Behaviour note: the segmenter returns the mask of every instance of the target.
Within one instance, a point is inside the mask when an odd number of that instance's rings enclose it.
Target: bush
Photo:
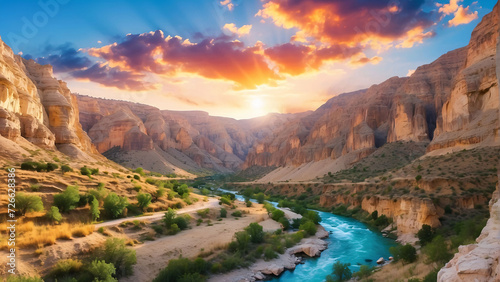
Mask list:
[[[359,271],[354,273],[354,277],[355,276],[359,278],[365,278],[371,275],[374,269],[374,268],[367,265],[361,265]]]
[[[388,226],[390,222],[386,215],[380,215],[375,221],[375,226],[382,228]]]
[[[303,218],[304,217],[311,220],[314,224],[318,225],[320,221],[321,223],[321,216],[320,218],[318,211],[308,210],[303,214]]]
[[[91,176],[92,174],[92,172],[88,167],[84,166],[85,167],[81,167],[80,171],[82,175],[84,175]]]
[[[417,182],[421,180],[422,178],[422,176],[421,175],[417,175],[415,178],[415,179]]]
[[[422,282],[437,282],[437,276],[440,269],[438,268],[432,271],[425,276]]]
[[[143,176],[145,175],[144,171],[142,167],[139,167],[135,169],[134,172],[139,174]]]
[[[202,195],[206,196],[210,194],[210,190],[206,188],[203,188],[201,191]]]
[[[338,261],[333,265],[333,273],[330,275],[328,275],[326,281],[328,282],[332,281],[338,282],[350,280],[352,276],[352,272],[349,268],[350,264],[348,263],[345,264]]]
[[[177,224],[175,223],[173,223],[170,227],[168,231],[169,236],[170,235],[174,235],[180,232],[181,230]]]
[[[8,282],[44,282],[44,280],[39,277],[23,276],[22,276],[18,274],[16,275],[8,275],[5,281]]]
[[[232,205],[232,201],[228,198],[226,196],[222,196],[220,199],[220,201],[222,204],[226,204],[226,205],[230,206]]]
[[[189,196],[189,189],[187,185],[185,184],[180,185],[177,189],[178,190],[174,190],[182,197],[186,197]]]
[[[58,194],[54,195],[54,205],[58,207],[60,211],[64,213],[68,212],[76,207],[80,199],[79,191],[78,186],[68,186],[65,191]]]
[[[241,231],[236,233],[235,234],[235,239],[236,245],[237,250],[244,254],[248,251],[248,248],[251,241],[251,236],[245,231]]]
[[[56,164],[52,163],[47,163],[47,169],[46,169],[48,172],[56,170],[56,169],[60,167]]]
[[[103,205],[105,212],[107,216],[113,218],[117,218],[123,215],[128,204],[128,199],[125,197],[121,197],[116,194],[117,193],[112,192],[104,199],[104,203]]]
[[[267,246],[264,250],[264,258],[266,261],[274,259],[278,257],[278,255],[273,249],[271,246]]]
[[[284,217],[282,217],[281,219],[280,217],[279,223],[281,223],[283,227],[284,230],[288,230],[290,227],[290,223],[288,219]]]
[[[231,214],[233,217],[242,217],[242,212],[238,210],[234,212]]]
[[[138,205],[139,208],[144,211],[147,207],[151,204],[152,198],[151,194],[147,193],[141,193],[137,195]]]
[[[135,175],[132,177],[136,180],[140,180],[140,176],[139,175]]]
[[[89,273],[93,276],[94,280],[95,281],[99,281],[108,282],[119,281],[112,276],[116,274],[116,269],[112,263],[107,263],[103,260],[99,261],[100,260],[94,260],[90,265],[88,268]]]
[[[160,271],[159,275],[152,282],[161,282],[165,281],[174,282],[196,282],[205,281],[205,278],[201,275],[208,273],[208,271],[211,267],[210,264],[201,258],[198,258],[193,261],[186,258],[179,258],[170,260],[167,267]]]
[[[196,211],[198,212],[197,213],[200,217],[205,218],[206,218],[210,211],[210,209],[208,208],[205,209]]]
[[[78,273],[81,269],[83,264],[80,260],[69,259],[65,259],[57,262],[55,266],[51,269],[49,276],[55,278],[66,276],[72,274]]]
[[[95,197],[90,204],[90,211],[91,217],[93,221],[97,220],[100,217],[99,202]]]
[[[271,218],[276,221],[279,221],[280,218],[284,217],[284,215],[285,215],[283,211],[279,209],[276,209],[271,212]]]
[[[223,208],[221,208],[220,211],[220,217],[222,218],[226,218],[227,216],[227,210]]]
[[[442,236],[438,235],[429,243],[423,248],[422,252],[427,255],[428,259],[428,263],[435,262],[445,262],[449,261],[452,257],[453,256],[448,250],[447,244]]]
[[[311,236],[315,234],[317,232],[317,228],[315,224],[312,221],[308,220],[307,221],[299,226],[299,230],[304,230],[307,234]]]
[[[70,166],[66,165],[62,165],[61,168],[61,172],[62,170],[63,174],[69,172],[73,172],[73,170]]]
[[[419,239],[420,243],[420,245],[425,246],[426,244],[431,242],[434,236],[434,231],[431,227],[430,225],[424,224],[420,230],[418,231],[417,235]]]
[[[27,211],[28,212],[42,211],[43,209],[43,204],[42,199],[38,196],[34,195],[30,195],[20,192],[19,191],[16,195],[15,200],[16,200],[15,205],[16,209],[21,215],[25,215]]]
[[[181,229],[179,230],[184,230],[188,228],[189,227],[188,224],[189,223],[187,217],[181,216],[179,216],[175,218],[174,223]]]
[[[46,213],[46,218],[53,222],[59,222],[62,220],[62,216],[59,211],[59,209],[55,206],[51,206],[49,210]]]
[[[378,211],[376,210],[371,213],[371,217],[373,220],[377,220],[378,216]]]
[[[257,223],[251,223],[247,228],[246,226],[245,231],[250,235],[252,244],[253,243],[262,243],[264,240],[264,236],[263,227]]]
[[[98,252],[98,259],[103,260],[107,263],[113,264],[116,269],[116,277],[118,278],[128,276],[132,274],[133,270],[132,266],[137,262],[136,254],[135,250],[128,249],[126,247],[124,239],[110,238],[105,241],[104,245]]]
[[[169,208],[168,209],[163,218],[163,222],[164,222],[166,228],[168,229],[172,226],[171,225],[175,223],[176,213],[173,209]]]
[[[395,261],[397,261],[402,260],[404,265],[404,263],[411,263],[415,261],[417,257],[416,253],[416,249],[411,245],[409,244],[405,244],[407,245],[401,246],[391,247],[389,250],[390,252],[393,256]]]
[[[263,204],[265,200],[265,194],[261,192],[255,195],[255,197],[256,199],[259,204]]]

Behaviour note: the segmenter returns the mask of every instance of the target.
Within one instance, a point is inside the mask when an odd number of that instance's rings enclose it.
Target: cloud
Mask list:
[[[379,63],[383,60],[381,57],[377,56],[375,56],[371,58],[366,57],[366,55],[362,54],[364,55],[359,58],[353,58],[349,63],[350,65],[355,66],[360,66],[365,65],[369,63],[373,65],[375,65]]]
[[[303,39],[309,37],[315,42],[320,44],[341,45],[351,46],[358,43],[367,48],[382,49],[394,43],[398,44],[403,41],[408,40],[411,31],[419,28],[424,31],[433,26],[438,15],[434,12],[425,12],[421,9],[426,0],[402,1],[393,1],[381,0],[363,1],[361,5],[359,1],[294,0],[268,0],[256,15],[266,19],[270,19],[278,26],[288,29],[295,28],[299,30],[294,39]]]
[[[84,69],[92,64],[91,60],[78,51],[69,44],[63,44],[65,45],[55,46],[56,47],[50,45],[45,48],[44,52],[50,54],[45,57],[34,58],[30,55],[23,56],[26,59],[34,59],[38,63],[44,65],[48,64],[52,65],[55,72],[66,72],[76,70]]]
[[[439,7],[440,5],[439,12],[444,14],[445,15],[449,15],[454,13],[458,10],[459,6],[458,3],[462,2],[464,0],[450,0],[450,3],[442,5],[441,4],[437,4]]]
[[[233,23],[229,23],[224,25],[223,29],[227,30],[232,33],[238,35],[238,37],[241,37],[249,34],[252,28],[252,25],[243,25],[243,26],[239,28]]]
[[[463,24],[467,24],[478,18],[478,11],[472,12],[469,11],[469,7],[464,8],[463,6],[460,6],[456,12],[454,14],[454,18],[448,21],[448,25],[451,27],[452,26],[457,26]]]
[[[264,57],[259,52],[259,47],[255,46],[245,47],[244,43],[234,40],[227,36],[223,36],[216,38],[205,38],[200,35],[201,41],[196,43],[191,42],[178,36],[165,36],[161,30],[142,34],[128,34],[122,42],[101,47],[88,49],[87,52],[92,56],[105,59],[111,67],[118,67],[122,70],[134,73],[150,72],[161,75],[172,76],[184,72],[198,75],[206,78],[232,81],[236,83],[235,87],[251,89],[263,84],[271,84],[280,77],[274,71],[270,69]]]
[[[232,0],[222,0],[224,1],[220,1],[220,4],[224,6],[227,6],[229,11],[232,11],[234,8],[234,3],[233,5]]]
[[[71,75],[76,78],[82,80],[87,80],[95,82],[108,87],[115,87],[119,89],[131,91],[138,91],[153,90],[156,88],[151,84],[144,81],[145,75],[138,74],[128,71],[123,71],[117,68],[110,67],[106,64],[101,63],[97,63],[88,68],[71,72]]]
[[[418,43],[419,44],[423,43],[424,38],[425,39],[434,37],[437,34],[433,31],[429,31],[425,32],[421,27],[416,27],[415,29],[411,30],[407,33],[407,38],[397,45],[397,48],[410,48],[414,46],[414,45]]]

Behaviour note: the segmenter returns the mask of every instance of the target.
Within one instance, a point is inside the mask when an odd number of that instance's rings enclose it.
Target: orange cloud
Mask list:
[[[453,26],[457,26],[463,24],[467,24],[478,18],[478,11],[472,12],[469,11],[469,7],[464,8],[463,6],[460,6],[456,12],[454,14],[454,18],[447,22],[450,27]]]
[[[297,28],[300,32],[292,39],[302,41],[310,36],[314,42],[322,44],[354,46],[360,43],[367,47],[383,49],[385,46],[409,40],[412,35],[410,31],[418,28],[423,31],[434,25],[436,13],[422,11],[423,1],[383,1],[379,0],[365,1],[362,5],[357,1],[294,0],[268,0],[256,15],[266,19],[271,19],[275,25],[280,26],[286,29]],[[421,41],[413,39],[414,43]],[[424,35],[421,39],[427,38]]]
[[[441,6],[441,4],[437,4],[439,7],[440,5],[439,12],[444,14],[447,15],[455,13],[458,9],[459,7],[458,3],[464,1],[462,0],[450,0],[450,2],[449,4],[445,4]]]
[[[410,48],[414,46],[415,44],[419,43],[419,44],[423,43],[423,39],[430,38],[435,36],[435,32],[433,31],[429,31],[425,32],[423,28],[419,27],[415,27],[417,28],[411,30],[407,32],[407,36],[401,43],[397,45],[397,48]]]
[[[243,26],[239,28],[233,23],[229,23],[224,25],[223,29],[227,30],[233,34],[235,34],[239,36],[237,37],[241,37],[249,34],[252,28],[252,25],[243,25]]]

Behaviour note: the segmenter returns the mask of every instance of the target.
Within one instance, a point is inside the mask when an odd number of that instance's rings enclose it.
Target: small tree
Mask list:
[[[453,255],[448,251],[448,247],[446,242],[444,238],[440,235],[438,235],[429,243],[423,248],[422,252],[427,255],[429,264],[431,262],[445,262],[449,260],[450,260]]]
[[[284,217],[284,215],[285,215],[283,211],[279,209],[274,209],[276,210],[273,210],[271,214],[271,218],[276,221],[279,221],[280,218]]]
[[[307,234],[311,236],[315,234],[317,232],[317,228],[315,224],[312,221],[308,220],[304,223],[300,224],[299,229],[300,230],[304,230]]]
[[[371,213],[371,217],[373,220],[377,220],[378,216],[378,211],[376,210]]]
[[[128,203],[128,202],[127,198],[118,196],[117,194],[112,192],[104,199],[104,204],[103,206],[106,213],[109,217],[113,218],[117,218],[122,215],[123,215],[126,207],[127,207]]]
[[[348,263],[342,263],[338,260],[333,266],[333,271],[332,275],[328,275],[327,278],[327,282],[340,282],[349,280],[352,276],[352,272],[349,268],[350,264]]]
[[[316,211],[311,210],[307,210],[304,214],[303,216],[308,219],[309,219],[315,224],[319,224],[320,221],[321,223],[321,217],[320,217],[318,212]]]
[[[147,207],[151,204],[152,198],[151,194],[147,193],[139,193],[137,197],[138,202],[138,206],[140,209],[144,211]]]
[[[176,216],[176,212],[173,209],[169,208],[168,209],[163,218],[163,223],[164,221],[165,226],[167,229],[171,227],[172,224],[174,224]]]
[[[415,178],[417,182],[421,180],[422,178],[422,176],[421,175],[417,175]]]
[[[90,210],[91,216],[93,221],[97,220],[100,217],[99,202],[95,197],[91,202],[90,205]]]
[[[262,243],[264,240],[264,236],[263,227],[257,223],[251,223],[247,228],[246,226],[245,231],[250,235],[252,244],[253,243]]]
[[[397,261],[402,260],[404,265],[404,263],[411,263],[415,261],[417,257],[416,253],[416,249],[411,245],[409,244],[405,244],[407,245],[401,246],[391,247],[389,250],[390,252],[393,256],[395,261]]]
[[[227,210],[225,208],[221,208],[220,211],[220,217],[222,218],[226,218],[227,216]]]
[[[51,221],[54,222],[59,222],[62,220],[62,216],[59,211],[59,209],[55,206],[51,206],[49,210],[47,211],[45,216]]]
[[[143,176],[145,175],[144,171],[142,167],[139,167],[135,169],[134,172],[139,174]]]
[[[261,192],[257,194],[256,193],[256,198],[258,203],[261,204],[263,204],[265,200],[265,194]]]
[[[103,260],[95,260],[89,265],[88,270],[93,277],[95,282],[96,281],[112,282],[119,281],[112,276],[116,274],[116,270],[115,266],[111,263],[107,263]]]
[[[25,215],[27,211],[28,212],[41,211],[43,210],[43,204],[42,200],[39,196],[33,195],[28,195],[24,193],[20,192],[16,194],[15,203],[16,210],[22,215]]]
[[[116,274],[117,278],[128,276],[132,274],[133,272],[132,266],[137,262],[136,254],[135,250],[128,249],[125,244],[124,239],[112,238],[108,238],[98,252],[98,259],[103,260],[107,263],[111,263],[115,266],[116,270]]]
[[[71,210],[75,209],[80,199],[79,190],[78,186],[68,186],[65,191],[58,194],[54,195],[54,205],[58,207],[61,212],[65,213],[70,211]]]
[[[180,185],[177,189],[177,193],[182,196],[180,197],[185,197],[189,195],[189,189],[187,185],[185,184]]]
[[[246,232],[244,231],[239,232],[235,233],[235,237],[237,245],[238,250],[242,253],[246,253],[248,250],[249,244],[251,240],[251,236]]]
[[[73,170],[70,166],[66,165],[62,165],[61,168],[61,172],[62,170],[63,174],[68,172],[72,172]]]
[[[417,235],[422,246],[426,245],[426,244],[431,242],[434,236],[434,230],[429,225],[425,224],[424,224],[420,230],[418,231]]]

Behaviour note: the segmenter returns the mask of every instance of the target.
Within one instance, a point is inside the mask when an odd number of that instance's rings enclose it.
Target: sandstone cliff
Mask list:
[[[455,254],[452,260],[445,265],[438,273],[438,281],[447,282],[452,282],[475,281],[479,282],[496,281],[500,281],[500,202],[498,201],[500,197],[500,191],[497,184],[497,189],[490,202],[490,218],[487,223],[481,234],[477,239],[477,244],[466,245],[459,247],[459,252]]]
[[[162,172],[175,172],[175,168],[195,172],[201,172],[205,169],[221,172],[231,172],[239,169],[244,161],[250,148],[256,141],[271,135],[277,127],[302,115],[284,114],[271,114],[264,117],[246,120],[238,120],[220,117],[214,117],[205,112],[197,111],[178,112],[174,111],[160,110],[150,106],[127,102],[101,99],[78,95],[78,102],[82,126],[88,133],[93,142],[101,153],[119,149],[120,153],[105,154],[119,162],[132,166],[141,166],[147,169]],[[154,155],[155,162],[141,161],[146,155],[150,158]]]
[[[6,138],[3,142],[13,141],[18,142],[18,138],[22,138],[37,146],[52,150],[57,149],[66,154],[79,159],[92,159],[91,155],[98,152],[92,147],[90,139],[82,129],[79,122],[79,114],[76,100],[64,82],[56,80],[53,76],[52,67],[48,65],[42,66],[31,60],[28,61],[13,53],[11,49],[0,39],[0,135]]]

